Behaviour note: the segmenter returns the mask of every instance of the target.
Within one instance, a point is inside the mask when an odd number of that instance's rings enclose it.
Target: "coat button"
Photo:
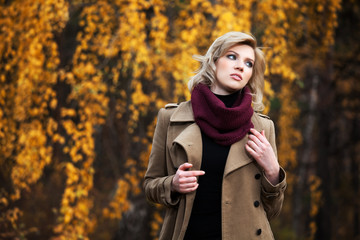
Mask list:
[[[259,201],[255,201],[254,204],[255,207],[259,207],[260,203]]]
[[[263,230],[259,229],[256,231],[256,235],[258,236],[261,235],[262,231]]]
[[[260,175],[259,173],[255,175],[255,179],[259,180],[261,177],[261,173]]]

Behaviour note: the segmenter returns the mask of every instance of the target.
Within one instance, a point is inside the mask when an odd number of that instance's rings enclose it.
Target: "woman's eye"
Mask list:
[[[234,54],[230,54],[226,56],[231,60],[236,60],[236,56]]]
[[[247,65],[245,66],[249,66],[247,67],[251,68],[253,67],[253,63],[249,61],[248,61],[244,63]]]

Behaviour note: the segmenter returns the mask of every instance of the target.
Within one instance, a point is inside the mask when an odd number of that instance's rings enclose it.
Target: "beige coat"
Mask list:
[[[171,183],[178,167],[187,161],[193,164],[192,170],[200,170],[202,155],[202,143],[200,127],[195,123],[190,101],[179,105],[173,104],[159,111],[157,124],[154,135],[152,149],[144,184],[145,193],[149,201],[166,205],[166,213],[159,240],[182,240],[185,234],[191,213],[196,191],[185,195],[171,195]],[[274,186],[267,180],[259,166],[246,152],[245,147],[248,136],[233,144],[230,149],[224,172],[222,190],[222,240],[274,239],[268,220],[279,214],[282,206],[286,181],[285,172],[281,168],[280,177],[280,183]],[[252,120],[255,129],[259,131],[264,130],[267,138],[271,144],[276,154],[274,124],[267,116],[254,113]]]

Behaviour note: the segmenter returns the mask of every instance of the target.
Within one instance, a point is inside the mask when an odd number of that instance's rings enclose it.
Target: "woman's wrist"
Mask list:
[[[280,173],[280,167],[278,164],[277,166],[273,168],[270,170],[266,170],[265,173],[266,178],[269,180],[272,185],[275,185],[279,183]]]

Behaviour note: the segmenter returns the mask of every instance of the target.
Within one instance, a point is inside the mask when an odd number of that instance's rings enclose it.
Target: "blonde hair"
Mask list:
[[[250,46],[254,49],[255,57],[255,61],[253,69],[253,73],[247,85],[249,87],[252,94],[252,99],[253,109],[256,111],[262,111],[264,107],[262,100],[263,96],[264,86],[265,58],[263,53],[259,47],[257,47],[257,43],[255,37],[251,35],[245,33],[239,32],[228,32],[215,40],[210,47],[207,52],[204,56],[198,55],[194,56],[194,58],[201,63],[200,68],[196,71],[196,75],[191,78],[188,84],[188,87],[191,93],[194,87],[200,83],[210,86],[215,83],[216,73],[216,68],[215,64],[217,60],[225,54],[232,46],[242,44]]]

